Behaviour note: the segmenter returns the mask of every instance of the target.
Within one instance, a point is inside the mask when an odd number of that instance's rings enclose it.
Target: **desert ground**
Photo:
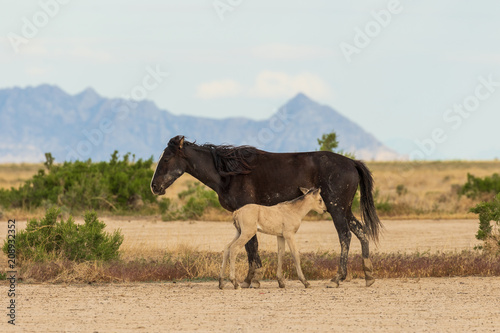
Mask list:
[[[264,282],[260,289],[218,290],[216,282],[188,283],[153,283],[78,285],[19,285],[19,290],[16,328],[8,331],[27,332],[209,332],[494,332],[500,330],[500,278],[459,277],[455,278],[431,278],[416,280],[385,279],[366,289],[361,280],[344,283],[337,289],[327,289],[322,286],[327,281],[312,281],[312,288],[305,290],[299,281],[291,281],[286,289],[279,289],[274,282]],[[1,330],[5,332],[6,324],[4,318]]]
[[[218,289],[217,281],[199,282],[126,283],[106,284],[37,284],[21,283],[17,285],[17,298],[16,327],[7,324],[7,318],[2,319],[0,330],[16,332],[195,332],[363,332],[495,332],[500,330],[500,277],[453,277],[448,278],[396,279],[380,279],[370,288],[364,287],[364,280],[356,279],[342,283],[338,289],[325,289],[326,281],[311,281],[312,287],[306,290],[298,280],[288,281],[286,289],[279,289],[275,281],[264,281],[259,289]],[[200,221],[164,222],[150,218],[111,218],[104,218],[109,230],[120,228],[126,237],[122,247],[124,256],[152,256],[180,246],[188,246],[199,250],[222,251],[224,244],[231,240],[235,230],[230,222],[204,222]],[[477,226],[477,220],[384,220],[385,231],[378,247],[372,250],[382,252],[449,251],[454,252],[473,248],[477,243],[474,237]],[[306,221],[298,232],[297,243],[302,251],[339,251],[338,239],[331,221]],[[274,251],[277,245],[274,237],[259,235],[261,249]],[[359,253],[359,242],[353,238],[351,251]],[[0,285],[6,295],[8,287],[4,280]]]

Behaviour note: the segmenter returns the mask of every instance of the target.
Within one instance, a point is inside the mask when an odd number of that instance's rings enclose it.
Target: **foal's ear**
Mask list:
[[[182,149],[184,144],[184,136],[182,136],[179,142],[179,149]]]
[[[305,194],[310,191],[309,190],[309,189],[303,187],[299,187],[300,191],[304,194]]]

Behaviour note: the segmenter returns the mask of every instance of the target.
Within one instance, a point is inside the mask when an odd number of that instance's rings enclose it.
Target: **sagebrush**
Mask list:
[[[33,219],[28,221],[26,229],[18,231],[16,235],[15,241],[16,258],[21,261],[45,261],[59,259],[64,259],[74,261],[99,260],[105,261],[119,258],[119,248],[123,241],[124,237],[118,229],[111,234],[104,231],[105,225],[103,222],[99,221],[97,215],[94,211],[86,213],[84,217],[84,224],[76,224],[71,216],[66,220],[62,219],[58,220],[58,217],[61,213],[60,209],[52,208],[47,211],[45,216],[40,219]],[[5,241],[2,249],[7,255],[9,248],[9,244]]]
[[[490,194],[495,194],[500,193],[500,176],[497,172],[491,176],[485,176],[484,178],[476,177],[468,172],[467,177],[467,182],[462,186],[460,190],[460,194],[466,195],[468,197],[474,198],[483,193]]]
[[[483,202],[471,209],[471,212],[479,214],[479,226],[476,238],[484,242],[484,246],[480,246],[488,252],[493,252],[500,255],[500,193],[498,193],[495,198],[490,201]],[[493,226],[491,222],[494,222]]]
[[[179,193],[178,195],[179,199],[184,200],[185,204],[179,209],[170,209],[170,201],[166,201],[161,205],[164,207],[162,219],[165,221],[172,220],[200,219],[207,208],[213,208],[221,212],[224,211],[219,202],[217,194],[212,190],[207,188],[198,182],[188,184],[188,189]]]
[[[23,185],[9,190],[0,189],[0,206],[7,208],[20,208],[24,210],[29,210],[40,207],[47,208],[56,205],[71,211],[76,212],[93,209],[98,210],[119,211],[135,209],[146,203],[156,203],[157,198],[152,194],[149,185],[153,174],[152,165],[153,159],[144,160],[140,159],[136,161],[130,159],[130,154],[126,154],[120,159],[117,150],[112,154],[109,162],[92,162],[90,159],[86,161],[65,162],[59,165],[54,164],[54,159],[50,153],[46,154],[45,170],[41,169],[32,178],[25,181]]]

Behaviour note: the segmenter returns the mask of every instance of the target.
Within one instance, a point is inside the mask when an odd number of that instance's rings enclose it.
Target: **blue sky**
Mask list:
[[[389,146],[416,159],[491,159],[500,156],[498,129],[500,121],[500,2],[491,0],[469,1],[319,1],[208,0],[160,1],[62,1],[52,0],[26,1],[0,0],[0,88],[33,86],[43,83],[55,84],[73,95],[90,86],[105,97],[135,96],[152,100],[161,108],[176,114],[186,114],[218,118],[231,117],[267,118],[300,90],[321,103],[329,105],[359,124]],[[144,79],[149,71],[165,73],[158,85]]]

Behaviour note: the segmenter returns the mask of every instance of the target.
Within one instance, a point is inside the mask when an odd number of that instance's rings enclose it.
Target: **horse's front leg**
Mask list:
[[[249,270],[247,276],[244,281],[241,285],[242,288],[248,288],[250,287],[255,288],[259,288],[260,284],[259,280],[262,275],[262,263],[260,257],[258,253],[258,244],[257,235],[254,235],[245,245],[245,249],[247,253],[249,265]]]

